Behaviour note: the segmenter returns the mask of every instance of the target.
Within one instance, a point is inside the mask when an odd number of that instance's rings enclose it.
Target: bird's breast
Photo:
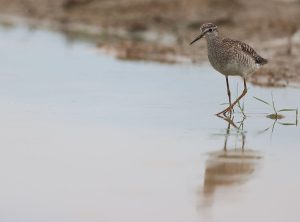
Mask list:
[[[246,76],[256,71],[258,68],[253,59],[253,61],[245,56],[245,58],[240,54],[238,58],[235,53],[230,51],[230,50],[226,51],[222,51],[217,49],[208,49],[208,58],[210,62],[214,69],[215,69],[222,74],[228,76]]]

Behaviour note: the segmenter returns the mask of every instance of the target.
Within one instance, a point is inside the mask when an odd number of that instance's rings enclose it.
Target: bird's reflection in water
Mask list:
[[[224,190],[222,191],[228,191],[229,188],[233,188],[237,185],[243,184],[250,179],[254,172],[255,172],[262,157],[259,152],[249,149],[245,148],[246,135],[243,126],[244,119],[240,122],[237,123],[233,122],[233,119],[227,118],[223,119],[228,123],[224,136],[224,145],[220,151],[213,152],[209,153],[209,156],[206,162],[204,180],[203,190],[201,191],[203,199],[201,198],[204,202],[201,203],[209,207],[213,202],[214,194],[219,188],[228,188]],[[230,145],[230,142],[233,142],[233,145]]]

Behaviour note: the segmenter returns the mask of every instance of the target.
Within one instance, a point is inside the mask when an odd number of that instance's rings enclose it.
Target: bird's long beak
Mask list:
[[[201,33],[198,37],[193,40],[190,44],[191,45],[202,38],[203,37],[205,33]]]

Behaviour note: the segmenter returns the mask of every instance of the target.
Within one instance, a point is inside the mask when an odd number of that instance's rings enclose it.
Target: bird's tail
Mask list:
[[[256,63],[260,65],[264,65],[268,63],[268,60],[263,58],[259,56],[256,60]]]

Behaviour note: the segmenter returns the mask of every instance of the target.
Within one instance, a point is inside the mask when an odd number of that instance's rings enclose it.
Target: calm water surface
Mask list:
[[[119,61],[100,53],[91,45],[84,43],[70,43],[62,35],[46,31],[33,31],[22,26],[9,29],[0,29],[0,143],[1,147],[0,164],[1,187],[0,192],[0,221],[11,222],[69,222],[114,222],[118,221],[143,222],[190,222],[281,221],[298,222],[300,218],[300,160],[300,127],[282,125],[278,122],[272,127],[274,121],[264,117],[266,112],[273,112],[267,106],[253,99],[253,95],[270,101],[272,92],[278,109],[300,107],[300,89],[266,89],[250,85],[245,105],[248,116],[242,123],[242,115],[236,114],[234,121],[239,130],[213,114],[224,108],[220,104],[227,101],[225,78],[217,73],[208,65],[199,66],[183,65],[164,65],[153,63]],[[282,122],[295,123],[295,114],[288,112]],[[238,85],[242,88],[242,81],[234,78],[231,82],[234,95]]]

